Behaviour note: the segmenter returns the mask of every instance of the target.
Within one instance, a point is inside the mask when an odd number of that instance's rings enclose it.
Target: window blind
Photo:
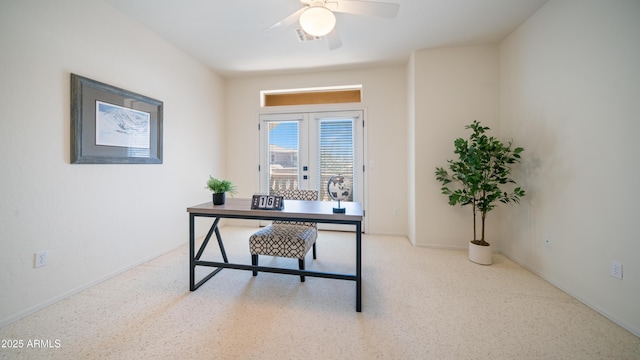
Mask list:
[[[326,201],[331,200],[327,193],[326,188],[327,183],[330,178],[335,175],[342,175],[348,177],[352,184],[356,184],[356,171],[354,171],[356,140],[354,133],[354,127],[356,123],[353,119],[320,119],[318,124],[319,128],[318,132],[319,136],[318,162],[317,167],[319,171],[321,191],[321,200]],[[351,194],[348,200],[353,202],[353,197],[354,189],[352,189]]]

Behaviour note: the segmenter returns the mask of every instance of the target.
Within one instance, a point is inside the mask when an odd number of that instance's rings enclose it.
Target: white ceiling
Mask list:
[[[323,69],[351,68],[361,66],[406,63],[413,50],[495,43],[499,42],[548,1],[546,0],[386,0],[400,5],[398,16],[392,20],[351,14],[337,13],[337,30],[343,46],[335,50],[329,50],[323,40],[304,42],[298,40],[294,26],[275,33],[265,33],[261,31],[302,7],[300,0],[103,0],[225,77]]]

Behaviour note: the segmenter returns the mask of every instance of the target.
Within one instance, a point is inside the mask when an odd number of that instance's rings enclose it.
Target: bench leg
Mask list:
[[[258,255],[253,255],[252,253],[251,257],[252,261],[252,265],[257,266],[258,264]],[[257,271],[253,271],[253,276],[257,276]]]
[[[314,242],[312,247],[313,253],[313,258],[315,261],[316,257],[316,243]]]
[[[298,259],[299,263],[299,269],[301,270],[305,270],[305,266],[304,259]],[[306,276],[302,275],[300,277],[301,282],[305,282],[305,277]]]

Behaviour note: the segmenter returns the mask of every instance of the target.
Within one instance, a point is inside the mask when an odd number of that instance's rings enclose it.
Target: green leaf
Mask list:
[[[225,180],[221,180],[210,176],[209,181],[208,179],[206,188],[215,193],[228,193],[232,196],[238,192],[235,186],[231,181]]]
[[[521,147],[512,148],[512,142],[504,143],[495,137],[486,134],[491,128],[482,126],[479,121],[475,120],[464,128],[472,131],[468,139],[458,138],[454,140],[454,153],[458,156],[458,160],[447,160],[448,171],[443,167],[437,167],[435,173],[436,179],[444,186],[440,189],[444,195],[448,196],[449,204],[465,206],[472,205],[474,211],[479,211],[484,216],[495,207],[497,202],[506,203],[519,203],[520,198],[526,194],[519,186],[509,191],[510,186],[518,184],[511,178],[511,166],[520,162],[520,154],[525,150]]]

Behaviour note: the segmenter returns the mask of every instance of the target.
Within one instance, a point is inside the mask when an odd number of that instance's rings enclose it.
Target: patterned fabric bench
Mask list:
[[[259,230],[250,236],[249,245],[253,265],[258,265],[258,255],[264,255],[291,258],[297,258],[299,263],[299,269],[304,271],[305,267],[304,259],[308,251],[313,247],[313,259],[316,259],[316,253],[315,244],[317,237],[317,224],[305,222],[273,221],[273,223]],[[272,191],[270,195],[281,196],[288,200],[310,200],[314,201],[318,199],[318,191],[314,190],[283,190],[279,191]],[[305,277],[300,275],[301,282],[305,282]],[[257,276],[257,271],[253,271],[253,276]]]

